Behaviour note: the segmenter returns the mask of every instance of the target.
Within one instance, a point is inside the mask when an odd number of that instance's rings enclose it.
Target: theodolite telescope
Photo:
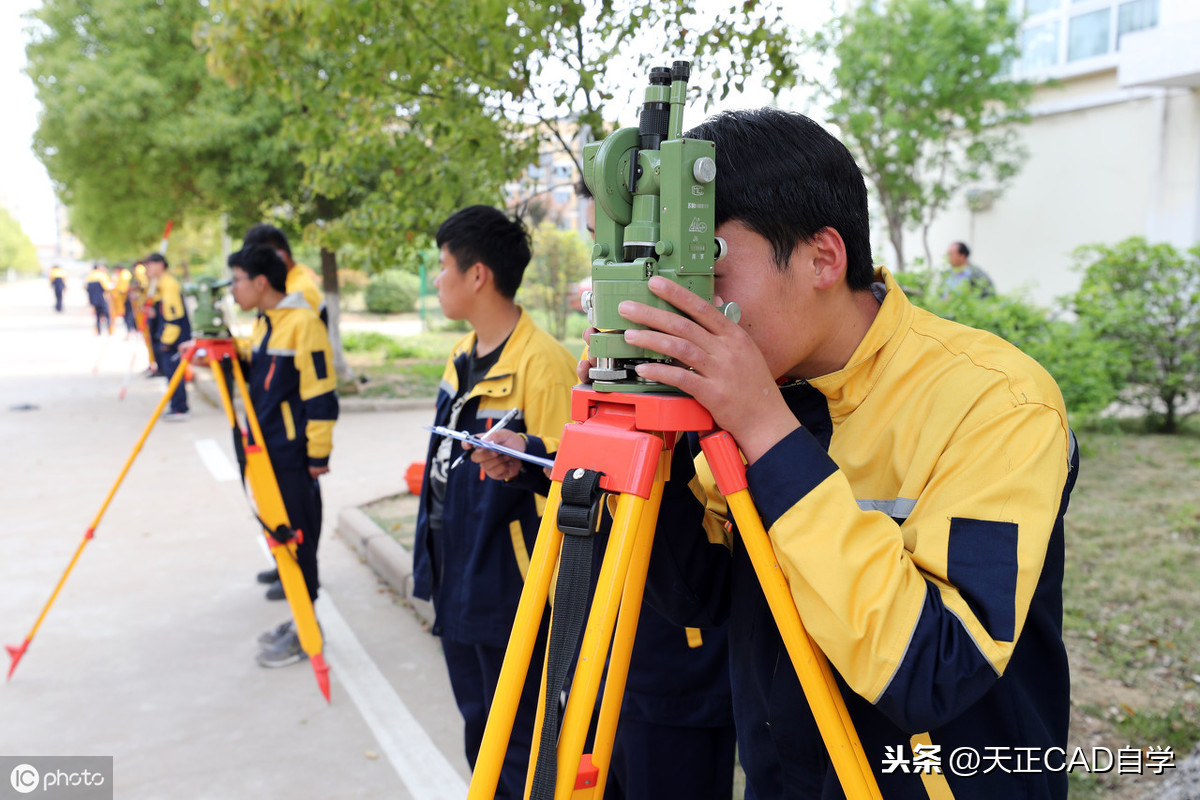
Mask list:
[[[725,253],[725,243],[715,237],[715,147],[712,142],[682,138],[682,120],[691,62],[675,61],[671,68],[652,67],[637,128],[621,128],[603,140],[584,147],[584,179],[596,202],[596,227],[592,258],[592,289],[581,299],[590,324],[598,330],[590,338],[589,354],[598,360],[589,374],[597,391],[679,393],[676,388],[639,378],[632,368],[638,362],[668,360],[663,354],[626,344],[622,332],[631,326],[616,311],[621,300],[632,300],[675,311],[649,291],[647,281],[660,274],[712,302],[714,295],[714,265]],[[721,310],[736,322],[741,313],[731,302]]]
[[[223,291],[231,285],[230,279],[217,279],[202,277],[191,283],[186,284],[182,287],[183,295],[196,299],[196,307],[192,315],[192,326],[197,338],[222,339],[231,338],[231,333],[225,318],[225,310],[222,305]]]

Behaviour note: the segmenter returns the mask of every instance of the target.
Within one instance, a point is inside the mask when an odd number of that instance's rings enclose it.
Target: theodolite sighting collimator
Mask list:
[[[652,67],[637,128],[621,128],[603,140],[584,147],[584,179],[596,202],[596,238],[592,253],[592,288],[582,299],[590,324],[598,330],[590,339],[589,352],[598,365],[589,372],[597,391],[679,393],[675,388],[639,378],[632,368],[638,362],[667,360],[663,354],[626,344],[622,332],[631,326],[616,312],[620,302],[629,299],[676,312],[648,290],[647,281],[659,274],[712,301],[714,294],[714,262],[724,255],[724,243],[715,238],[715,147],[712,142],[683,138],[682,119],[690,73],[690,61],[675,61],[671,68]],[[736,306],[728,303],[722,310],[734,320],[739,315]]]
[[[195,298],[197,306],[192,313],[192,326],[197,338],[222,339],[231,338],[231,333],[225,318],[225,310],[222,304],[223,291],[231,285],[231,280],[202,277],[193,282],[187,283],[182,288],[184,296]]]

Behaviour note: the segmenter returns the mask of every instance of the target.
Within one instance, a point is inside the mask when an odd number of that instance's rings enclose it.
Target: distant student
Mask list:
[[[112,288],[111,280],[107,272],[102,265],[96,263],[85,280],[89,303],[92,307],[95,315],[97,335],[111,332],[111,320],[109,308],[109,294]]]
[[[63,309],[63,298],[66,287],[65,272],[59,265],[54,265],[51,269],[49,275],[49,281],[55,296],[55,311],[61,313]]]
[[[232,296],[243,310],[257,309],[260,313],[249,341],[239,342],[239,355],[248,360],[247,381],[254,408],[291,527],[304,533],[296,554],[311,600],[316,600],[319,588],[317,550],[322,526],[323,508],[318,477],[329,472],[333,428],[339,412],[335,376],[332,370],[332,349],[326,328],[299,293],[286,294],[286,265],[272,248],[258,245],[232,254],[228,262],[232,270]],[[261,649],[256,661],[263,667],[283,667],[306,658],[291,619],[259,637]]]
[[[158,253],[151,253],[144,261],[148,277],[155,283],[151,299],[153,306],[148,311],[152,344],[159,373],[170,382],[180,362],[180,344],[190,339],[191,329],[179,282],[168,270],[168,263],[165,257]],[[186,388],[186,381],[181,380],[171,398],[169,411],[162,418],[168,422],[186,421],[189,417]]]
[[[274,249],[284,262],[287,268],[286,289],[289,294],[299,292],[327,326],[328,317],[323,294],[319,287],[316,275],[309,267],[294,261],[287,236],[278,227],[263,223],[250,228],[244,236],[243,249],[259,245],[266,245]]]
[[[324,325],[328,326],[328,317],[323,294],[318,286],[315,274],[309,267],[294,261],[287,236],[278,227],[263,223],[251,227],[246,233],[243,240],[243,250],[248,251],[255,246],[266,246],[274,250],[286,266],[286,293],[301,295]],[[265,596],[270,600],[281,600],[285,597],[277,570],[271,569],[257,573],[256,580],[260,583],[269,585]]]

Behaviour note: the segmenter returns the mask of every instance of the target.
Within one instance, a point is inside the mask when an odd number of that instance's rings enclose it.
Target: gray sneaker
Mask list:
[[[289,620],[259,635],[257,642],[263,650],[270,649],[287,634],[293,630],[294,622]]]
[[[298,634],[293,630],[286,634],[271,647],[257,654],[256,659],[259,665],[266,668],[274,668],[287,666],[308,658],[301,648]]]

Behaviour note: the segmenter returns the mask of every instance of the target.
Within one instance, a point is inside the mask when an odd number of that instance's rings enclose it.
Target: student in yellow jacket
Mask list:
[[[107,332],[111,333],[112,320],[109,306],[112,281],[106,269],[101,265],[97,263],[85,278],[85,285],[89,301],[95,314],[97,335]]]
[[[151,339],[158,371],[169,383],[180,362],[180,345],[191,338],[190,324],[179,281],[168,272],[169,266],[165,257],[158,253],[151,253],[144,261],[148,277],[154,283],[150,299],[153,305],[148,311]],[[185,380],[180,380],[170,402],[170,409],[162,418],[167,421],[183,421],[188,419],[188,407]]]
[[[51,269],[49,275],[49,281],[52,289],[55,295],[55,308],[56,312],[62,312],[63,308],[63,297],[66,287],[66,272],[58,265],[54,265]]]
[[[478,465],[465,458],[456,440],[435,436],[431,438],[423,481],[414,550],[414,595],[433,601],[436,616],[433,633],[440,636],[452,688],[463,719],[464,747],[469,764],[474,766],[537,531],[543,497],[484,477]],[[434,423],[480,435],[510,411],[517,411],[507,428],[523,436],[526,451],[543,456],[556,452],[564,425],[569,421],[575,360],[561,344],[538,327],[514,299],[531,256],[525,225],[490,206],[472,206],[453,214],[437,231],[441,270],[434,283],[446,318],[467,320],[473,329],[452,349],[437,397]],[[522,798],[536,709],[539,670],[531,669],[521,696],[496,796],[500,798]],[[545,645],[545,620],[532,659],[540,664]]]
[[[111,307],[113,316],[120,316],[123,320],[127,337],[136,330],[136,324],[133,318],[131,299],[131,287],[133,276],[130,270],[123,266],[116,268],[111,297]]]
[[[243,310],[257,309],[260,313],[250,339],[239,343],[239,353],[248,363],[246,377],[254,407],[291,526],[304,532],[296,554],[311,598],[315,601],[319,588],[317,552],[322,522],[322,502],[318,478],[329,471],[333,429],[338,413],[336,378],[332,368],[332,348],[324,325],[299,294],[286,294],[285,265],[272,248],[260,245],[230,255],[233,297]],[[258,663],[265,667],[281,667],[305,658],[291,621],[261,635]]]
[[[716,143],[716,232],[728,245],[728,256],[716,264],[716,296],[741,306],[741,324],[726,319],[715,306],[663,277],[651,278],[649,289],[681,314],[626,300],[620,314],[645,328],[626,331],[626,341],[678,360],[637,364],[638,376],[677,387],[696,398],[736,440],[748,465],[749,488],[808,633],[829,659],[884,798],[1065,798],[1069,675],[1062,635],[1063,518],[1079,464],[1062,398],[1054,381],[1037,363],[1003,340],[914,309],[887,271],[872,269],[865,183],[848,150],[810,119],[775,109],[720,114],[687,134]],[[748,795],[773,798],[841,798],[840,786],[788,659],[744,549],[725,530],[726,505],[697,449],[677,447],[658,525],[647,588],[649,600],[680,625],[728,620],[735,721]],[[986,761],[999,751],[1007,766],[970,773],[970,754]]]

